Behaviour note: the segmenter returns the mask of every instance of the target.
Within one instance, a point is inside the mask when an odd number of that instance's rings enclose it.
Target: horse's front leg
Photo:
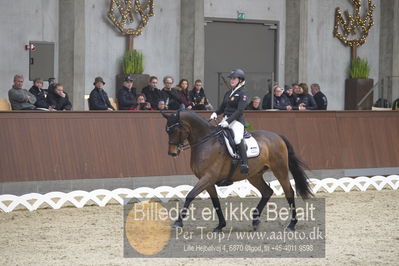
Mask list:
[[[222,211],[219,199],[217,193],[215,185],[211,185],[206,189],[210,196],[214,207],[218,216],[219,223],[217,227],[215,228],[214,228],[213,232],[221,232],[224,227],[226,226],[226,222]]]
[[[178,220],[175,221],[174,226],[175,228],[179,227],[183,227],[183,219],[187,216],[188,208],[190,204],[195,198],[197,196],[203,191],[210,185],[209,179],[205,178],[201,178],[190,192],[187,194],[185,202],[183,208],[180,212]]]

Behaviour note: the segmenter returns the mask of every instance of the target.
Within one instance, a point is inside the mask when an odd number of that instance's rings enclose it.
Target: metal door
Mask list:
[[[29,65],[29,79],[32,80],[36,78],[40,78],[44,80],[47,80],[54,77],[54,43],[50,42],[29,42],[36,48],[30,51],[29,56],[30,56]]]
[[[266,93],[267,89],[271,83],[273,74],[276,75],[277,55],[277,45],[276,43],[278,31],[277,23],[265,23],[267,22],[250,23],[221,21],[210,21],[206,23],[205,30],[205,89],[207,96],[215,107],[219,105],[225,92],[228,90],[226,83],[228,84],[227,76],[232,69],[241,68],[246,72],[246,90],[249,97],[258,96],[262,98]]]

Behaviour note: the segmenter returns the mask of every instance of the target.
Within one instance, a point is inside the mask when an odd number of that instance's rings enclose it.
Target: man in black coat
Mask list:
[[[104,88],[105,82],[104,82],[102,77],[96,77],[94,83],[92,84],[96,87],[91,91],[89,99],[89,109],[92,110],[104,110],[113,111],[114,109],[110,102],[107,94],[104,90]]]
[[[311,85],[311,92],[315,101],[317,106],[317,110],[327,110],[328,100],[327,102],[327,97],[320,91],[320,87],[318,83],[317,85],[316,83]]]
[[[165,76],[163,80],[165,86],[162,90],[162,100],[163,98],[168,109],[169,110],[177,110],[181,109],[181,105],[182,105],[180,98],[180,92],[173,88],[173,84],[174,80],[171,76]]]
[[[147,87],[142,88],[142,94],[144,94],[146,99],[146,101],[150,103],[152,108],[155,109],[157,108],[159,102],[162,98],[162,92],[157,87],[158,82],[158,78],[154,76],[151,76]]]
[[[119,110],[133,110],[135,109],[137,105],[136,98],[136,88],[133,88],[133,79],[131,76],[127,76],[124,81],[123,86],[120,90],[119,90],[117,98],[119,107]]]

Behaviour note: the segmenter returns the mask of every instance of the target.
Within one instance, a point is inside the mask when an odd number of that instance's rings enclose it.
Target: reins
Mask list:
[[[182,144],[179,146],[178,147],[179,150],[182,151],[186,150],[204,143],[210,139],[218,135],[222,132],[222,128],[220,128],[206,136],[199,141],[193,144],[187,143],[189,144]]]

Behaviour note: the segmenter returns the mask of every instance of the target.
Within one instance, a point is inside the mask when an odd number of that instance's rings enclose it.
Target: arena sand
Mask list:
[[[366,265],[387,264],[398,265],[399,259],[399,208],[398,204],[399,196],[399,191],[385,190],[381,191],[354,192],[346,193],[342,192],[317,194],[317,197],[326,197],[326,257],[321,259],[267,259],[254,258],[232,259],[227,258],[219,259],[194,259],[190,258],[168,259],[129,259],[123,258],[123,230],[122,205],[109,205],[105,207],[88,206],[81,209],[73,208],[64,208],[59,210],[43,209],[32,212],[21,210],[10,213],[0,213],[0,265],[187,265],[202,265],[206,264],[229,265],[259,265],[264,264],[301,265],[307,264],[316,265]],[[210,200],[204,200],[202,204],[211,204]]]

